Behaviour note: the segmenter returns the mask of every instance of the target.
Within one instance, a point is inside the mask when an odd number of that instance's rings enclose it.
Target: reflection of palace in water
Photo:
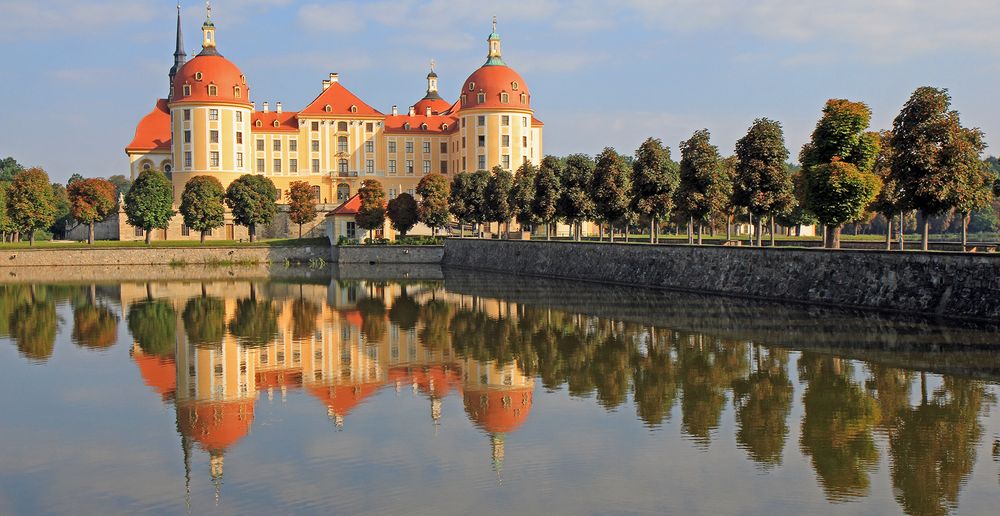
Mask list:
[[[515,431],[526,420],[531,407],[534,380],[522,372],[516,360],[504,364],[457,356],[447,331],[438,333],[419,320],[421,306],[440,301],[447,312],[472,300],[447,294],[435,286],[355,283],[342,286],[225,284],[208,284],[122,285],[122,304],[125,312],[134,313],[132,307],[159,304],[163,311],[175,313],[173,335],[176,343],[157,355],[134,331],[133,357],[146,383],[176,407],[178,426],[189,454],[191,440],[209,454],[213,480],[222,477],[224,453],[250,432],[254,416],[254,404],[259,396],[284,398],[289,390],[300,389],[322,402],[336,428],[344,427],[346,416],[381,388],[411,389],[428,397],[432,422],[442,419],[442,399],[453,392],[462,397],[466,413],[473,424],[489,435],[495,468],[502,466],[505,434]]]

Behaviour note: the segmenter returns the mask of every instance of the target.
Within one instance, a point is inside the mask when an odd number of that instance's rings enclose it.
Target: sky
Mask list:
[[[442,96],[453,102],[464,79],[484,62],[491,17],[496,14],[506,63],[521,73],[530,89],[536,116],[545,122],[544,149],[547,154],[598,153],[607,146],[629,155],[648,137],[660,138],[679,160],[678,143],[705,127],[725,156],[757,117],[781,121],[793,160],[812,131],[827,98],[846,98],[867,103],[873,110],[872,129],[886,129],[914,89],[923,85],[948,88],[965,125],[984,129],[991,153],[1000,153],[1000,105],[995,90],[1000,78],[1000,3],[995,0],[644,0],[532,0],[528,2],[393,0],[323,2],[316,0],[215,0],[212,5],[220,52],[240,67],[248,79],[253,101],[282,101],[285,110],[299,110],[318,95],[328,72],[339,72],[342,83],[374,108],[387,113],[395,103],[403,110],[423,97],[429,60],[436,60]],[[127,173],[125,150],[138,122],[167,91],[174,44],[176,6],[172,0],[0,0],[0,38],[5,72],[0,78],[0,157],[11,155],[26,166],[42,166],[58,182],[77,172],[87,177]],[[182,1],[183,30],[189,58],[199,51],[205,3]]]

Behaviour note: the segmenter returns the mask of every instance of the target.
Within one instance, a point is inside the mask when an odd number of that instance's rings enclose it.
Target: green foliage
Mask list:
[[[55,220],[47,230],[53,234],[63,236],[68,226],[74,224],[74,219],[71,214],[71,205],[67,190],[62,184],[52,182],[51,186],[53,195],[55,210]]]
[[[380,182],[372,179],[364,180],[361,187],[358,192],[361,201],[361,205],[358,212],[355,216],[355,220],[359,228],[371,231],[372,230],[382,228],[385,222],[385,193]]]
[[[117,340],[118,316],[105,306],[93,304],[87,304],[74,309],[74,323],[71,338],[73,342],[79,346],[94,349],[102,349],[112,346]]]
[[[0,181],[0,232],[7,233],[11,233],[17,231],[16,225],[7,208],[8,205],[9,193],[12,183],[8,181]]]
[[[176,340],[175,336],[176,320],[176,314],[170,303],[162,300],[149,300],[133,304],[128,308],[127,323],[130,333],[145,353],[162,357],[172,357],[174,353]]]
[[[385,334],[386,326],[386,311],[384,302],[380,298],[372,297],[366,297],[361,299],[357,302],[356,306],[361,315],[362,320],[361,331],[367,342],[371,343],[380,341]]]
[[[277,319],[277,313],[270,301],[258,302],[255,298],[251,297],[238,300],[234,317],[229,324],[229,329],[232,334],[237,337],[242,345],[249,346],[263,346],[269,344],[278,332]]]
[[[592,189],[596,215],[602,220],[613,224],[623,222],[629,217],[632,198],[632,171],[627,161],[612,148],[605,148],[597,157]]]
[[[42,169],[32,168],[20,172],[15,176],[8,194],[7,203],[7,209],[14,226],[21,231],[32,233],[37,230],[51,226],[55,221],[57,208],[52,188],[48,176]]]
[[[100,178],[82,179],[69,183],[67,191],[70,206],[69,213],[74,219],[84,224],[91,224],[103,221],[116,212],[118,207],[115,186],[107,180]]]
[[[455,176],[451,186],[449,201],[451,212],[461,223],[479,223],[485,221],[485,188],[489,181],[489,173],[485,171],[479,171],[475,173],[464,172]]]
[[[785,146],[782,128],[779,122],[763,118],[755,120],[745,136],[737,141],[735,150],[737,161],[733,186],[733,205],[747,208],[749,212],[757,216],[779,214],[785,211],[792,203],[792,183],[786,164],[789,154]]]
[[[867,132],[871,116],[871,110],[866,104],[842,99],[829,99],[823,110],[823,115],[815,128],[810,142],[804,146],[800,154],[800,159],[803,169],[832,162],[836,159],[853,164],[862,172],[871,171],[879,152],[879,139],[877,133]]]
[[[493,168],[484,192],[485,208],[485,220],[489,222],[495,222],[500,223],[507,222],[512,216],[512,209],[510,203],[510,193],[513,188],[514,178],[513,174],[499,165]]]
[[[535,196],[535,177],[539,171],[531,162],[526,162],[517,170],[509,197],[509,203],[512,214],[520,225],[528,225],[538,222],[532,209]]]
[[[278,198],[278,191],[271,180],[261,175],[251,174],[245,174],[233,181],[226,189],[225,201],[233,215],[234,223],[248,227],[251,242],[256,239],[256,226],[270,223],[277,211],[276,199]],[[131,189],[134,190],[138,185],[134,184]]]
[[[173,189],[170,180],[161,172],[157,170],[144,170],[139,174],[125,198],[124,210],[126,214],[128,223],[134,227],[143,228],[146,232],[148,241],[149,232],[153,229],[166,229],[175,213],[172,208],[173,204]]]
[[[892,171],[893,147],[888,144],[892,136],[890,131],[882,131],[879,135],[879,152],[874,162],[873,173],[882,181],[882,187],[875,199],[868,208],[873,211],[889,218],[896,216],[902,211],[907,209],[903,201],[901,189]]]
[[[20,352],[29,359],[43,362],[52,356],[59,320],[55,307],[54,300],[37,298],[15,308],[11,313],[8,324],[10,335]]]
[[[25,169],[24,167],[13,158],[9,156],[0,160],[0,182],[8,182],[12,181],[15,175]]]
[[[402,288],[402,293],[393,302],[388,314],[389,320],[396,325],[402,330],[410,330],[416,328],[419,318],[420,304],[407,294],[405,284]]]
[[[434,230],[446,226],[450,220],[449,207],[450,185],[447,178],[437,173],[431,173],[421,179],[416,188],[416,193],[420,198],[418,209],[419,220]]]
[[[588,156],[583,154],[574,154],[564,158],[559,181],[562,187],[561,195],[557,204],[557,216],[573,223],[590,218],[594,216],[595,206],[590,194],[590,190],[595,168],[595,161]]]
[[[665,147],[660,139],[648,138],[636,151],[633,166],[634,211],[657,220],[667,219],[674,208],[674,195],[680,184],[680,173],[678,165],[671,158],[669,147]]]
[[[558,159],[553,156],[546,156],[542,161],[541,166],[534,178],[534,188],[535,194],[532,204],[532,211],[536,219],[544,223],[553,223],[557,214],[557,205],[561,195],[561,186],[558,179],[561,174],[561,165]]]
[[[187,227],[201,233],[202,242],[207,231],[220,227],[224,224],[224,218],[225,210],[224,205],[225,193],[219,180],[211,176],[195,176],[186,183],[181,198],[180,212]]]
[[[132,181],[125,176],[120,174],[108,176],[108,181],[115,185],[116,189],[116,197],[125,195],[131,187]]]
[[[73,173],[67,182],[66,186],[67,188],[76,182],[84,180],[84,178],[81,174],[77,173]]]
[[[681,156],[679,176],[680,182],[676,192],[677,210],[698,221],[703,222],[707,221],[710,214],[723,211],[729,199],[725,185],[728,178],[724,177],[721,160],[717,147],[710,144],[710,134],[707,128],[694,132],[691,138],[680,144]]]
[[[320,308],[315,303],[303,298],[298,298],[293,301],[291,306],[292,332],[292,339],[301,340],[310,338],[316,330],[316,319],[320,312]]]
[[[876,196],[881,188],[881,181],[875,174],[862,172],[853,164],[837,160],[830,163],[809,167],[804,173],[805,196],[808,208],[822,224],[834,227],[859,219]]]
[[[189,299],[185,305],[182,315],[186,334],[190,343],[200,347],[216,347],[221,346],[226,331],[225,316],[225,307],[222,299],[214,297],[203,296]]]
[[[409,194],[404,192],[388,202],[386,212],[393,228],[403,236],[419,222],[417,201]]]

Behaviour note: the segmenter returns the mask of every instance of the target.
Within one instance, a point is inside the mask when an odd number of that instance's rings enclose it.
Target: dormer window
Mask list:
[[[273,123],[273,126],[276,128],[278,128],[280,125],[279,121],[277,120],[276,119]]]
[[[461,102],[462,106],[468,105],[467,104],[467,97],[464,93],[461,97]]]
[[[191,87],[188,83],[183,86],[183,96],[190,96],[191,94]]]
[[[242,75],[241,73],[240,79],[242,84],[246,84],[246,82],[245,75]]]
[[[218,92],[217,90],[217,86],[213,85],[209,85],[208,88],[208,95],[211,96],[217,96]]]
[[[481,103],[480,104],[485,102],[485,94],[481,92],[477,94],[477,103]]]
[[[332,106],[328,104],[324,106],[324,111],[328,113],[332,112]]]
[[[446,123],[442,124],[442,129],[443,131],[447,131],[449,126],[447,125],[449,124]]]
[[[350,112],[353,113],[357,113],[358,109],[359,108],[355,105],[352,105],[350,108]]]
[[[508,93],[504,92],[503,91],[500,95],[500,99],[501,103],[507,104],[509,101],[509,97]]]
[[[527,95],[523,93],[520,96],[521,105],[522,104],[526,104],[527,102]]]
[[[240,87],[239,86],[235,86],[237,87],[234,87],[234,94],[235,98],[242,98],[242,91]]]
[[[475,89],[475,83],[473,82],[469,82],[468,86],[468,90],[470,91],[474,91]]]
[[[422,123],[420,127],[421,129],[422,130],[426,131],[428,127],[426,123]]]
[[[515,81],[511,83],[512,90],[516,91],[519,87],[518,83]]]
[[[255,123],[255,126],[258,127],[262,127],[262,122],[261,120],[257,120]]]
[[[408,130],[410,129],[410,125],[409,122],[405,122],[403,126],[404,130]]]
[[[196,81],[201,81],[203,78],[203,73],[201,72],[196,72],[194,77]]]

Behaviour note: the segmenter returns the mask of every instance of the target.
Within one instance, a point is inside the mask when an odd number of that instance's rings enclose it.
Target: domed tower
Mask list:
[[[452,105],[438,94],[438,77],[434,69],[434,62],[432,59],[429,73],[427,76],[427,86],[426,95],[413,106],[416,115],[428,116],[439,115],[447,111]]]
[[[249,89],[245,77],[237,66],[222,56],[217,50],[214,24],[211,18],[211,6],[207,5],[207,18],[202,26],[203,48],[199,54],[176,69],[173,79],[173,94],[169,104],[174,165],[172,175],[177,203],[187,179],[197,175],[211,175],[216,177],[226,186],[234,179],[250,171],[253,158],[251,143],[251,115],[253,106],[249,99]]]
[[[499,481],[505,455],[505,437],[519,428],[527,419],[533,403],[534,379],[524,374],[516,360],[504,365],[492,362],[481,362],[468,358],[463,369],[463,400],[466,413],[473,424],[489,435],[492,464]]]
[[[486,171],[498,165],[513,172],[525,162],[540,163],[542,152],[542,123],[533,117],[530,90],[522,77],[505,63],[501,55],[501,39],[496,30],[496,17],[493,18],[493,31],[488,37],[488,54],[486,62],[464,81],[457,105],[460,127],[455,140],[461,150],[463,162],[459,170],[471,172],[482,169]]]

